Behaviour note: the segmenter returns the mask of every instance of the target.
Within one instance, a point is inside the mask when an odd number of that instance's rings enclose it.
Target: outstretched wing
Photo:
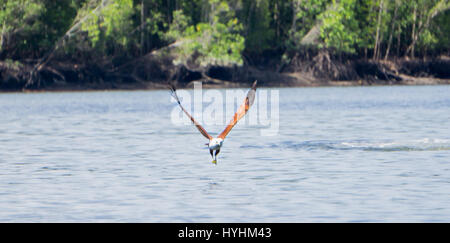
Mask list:
[[[248,92],[246,97],[242,105],[240,106],[227,126],[218,137],[224,139],[239,120],[247,113],[249,109],[253,104],[255,98],[256,88],[257,81],[255,81],[252,86],[251,90]]]
[[[174,85],[172,83],[171,87],[172,95],[175,99],[182,110],[189,118],[194,124],[203,136],[210,140],[212,139],[212,138],[202,126],[187,112],[181,104],[181,103],[176,93],[176,89]]]

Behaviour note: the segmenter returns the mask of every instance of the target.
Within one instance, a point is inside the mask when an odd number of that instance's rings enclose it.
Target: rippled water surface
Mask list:
[[[225,141],[216,166],[212,164],[204,139],[192,125],[181,126],[171,123],[171,112],[178,107],[170,99],[169,91],[36,93],[26,94],[20,93],[0,94],[0,222],[330,222],[450,222],[450,86],[303,88],[279,89],[279,130],[276,136],[260,136],[261,125],[237,124]],[[224,126],[212,125],[204,127],[214,135]]]

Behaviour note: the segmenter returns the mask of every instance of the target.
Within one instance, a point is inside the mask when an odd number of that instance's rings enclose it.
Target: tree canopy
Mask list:
[[[344,54],[376,59],[395,57],[421,57],[429,55],[449,55],[450,37],[450,0],[413,0],[409,1],[389,0],[208,0],[63,0],[56,1],[44,0],[0,0],[0,59],[7,60],[41,59],[55,52],[61,57],[75,58],[85,55],[94,58],[120,58],[141,56],[176,42],[181,43],[177,48],[180,54],[177,62],[199,66],[212,65],[242,65],[246,59],[276,53],[280,56],[285,53],[294,53],[308,48],[325,49],[336,55]]]

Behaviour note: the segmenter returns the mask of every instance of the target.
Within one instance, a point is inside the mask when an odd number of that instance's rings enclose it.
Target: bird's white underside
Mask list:
[[[214,150],[218,150],[222,146],[223,140],[224,139],[218,138],[214,138],[210,140],[209,145],[208,144],[209,149]]]

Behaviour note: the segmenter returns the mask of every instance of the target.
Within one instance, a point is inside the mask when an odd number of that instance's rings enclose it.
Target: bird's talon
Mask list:
[[[218,163],[216,162],[218,161],[214,160],[211,162],[216,165]]]

